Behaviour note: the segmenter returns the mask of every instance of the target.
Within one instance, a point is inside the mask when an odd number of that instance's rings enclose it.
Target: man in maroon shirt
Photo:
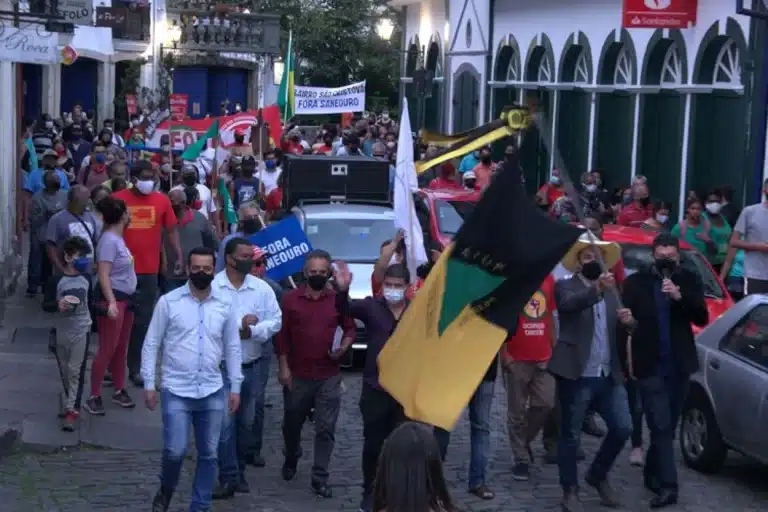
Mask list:
[[[284,323],[276,338],[275,350],[279,360],[279,371],[278,378],[284,389],[284,408],[283,431],[285,447],[285,459],[282,469],[282,476],[287,482],[295,477],[299,455],[302,426],[314,405],[315,440],[314,459],[311,478],[313,491],[320,497],[329,498],[333,495],[328,484],[328,468],[335,441],[335,429],[341,401],[340,392],[341,379],[339,362],[356,337],[356,327],[353,317],[338,312],[336,305],[336,292],[327,284],[331,274],[331,257],[326,251],[314,250],[307,255],[304,271],[308,283],[284,294],[281,303]],[[335,332],[339,326],[344,330],[339,348],[334,347]]]
[[[623,207],[617,218],[617,224],[624,226],[639,227],[648,219],[654,216],[653,206],[650,201],[648,185],[641,182],[635,182],[632,187],[632,202],[628,205]]]

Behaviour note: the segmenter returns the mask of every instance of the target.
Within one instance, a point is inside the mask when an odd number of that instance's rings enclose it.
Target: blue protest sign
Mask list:
[[[248,237],[250,242],[268,252],[266,275],[276,281],[286,278],[303,269],[305,257],[312,249],[311,245],[298,220],[293,215],[284,220],[271,225],[255,234]]]

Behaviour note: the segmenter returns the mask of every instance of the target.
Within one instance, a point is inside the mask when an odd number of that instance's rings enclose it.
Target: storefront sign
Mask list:
[[[90,0],[58,0],[57,11],[59,17],[63,17],[64,23],[71,23],[77,25],[93,25],[93,2]]]
[[[33,23],[20,23],[19,27],[15,27],[7,20],[0,20],[0,61],[6,61],[36,64],[51,64],[59,61],[59,53],[57,47],[57,34],[45,31],[42,25]]]
[[[138,110],[137,107],[137,99],[135,95],[126,94],[125,97],[128,115],[132,115],[136,114]]]
[[[177,120],[182,120],[187,117],[188,107],[188,94],[175,94],[170,94],[169,98],[170,110],[172,119]]]
[[[334,88],[295,86],[295,114],[330,114],[354,112],[360,112],[365,110],[365,99],[366,81],[356,83],[342,87]]]
[[[696,23],[697,15],[698,0],[624,0],[623,17],[623,28],[675,28],[680,29],[693,27]]]
[[[128,12],[127,8],[115,7],[97,7],[96,12],[96,27],[104,27],[122,29],[125,25]]]

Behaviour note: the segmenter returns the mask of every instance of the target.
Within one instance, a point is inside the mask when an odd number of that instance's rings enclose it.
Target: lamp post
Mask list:
[[[273,85],[278,86],[281,84],[283,77],[285,69],[285,64],[282,58],[278,58],[273,61]]]

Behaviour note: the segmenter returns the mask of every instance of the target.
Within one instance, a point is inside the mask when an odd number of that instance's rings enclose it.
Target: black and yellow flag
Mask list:
[[[449,248],[444,252],[378,357],[381,385],[403,406],[408,417],[451,430],[510,331],[516,330],[519,314],[536,289],[577,239],[582,230],[553,220],[540,211],[523,191],[517,162],[508,162],[504,169],[495,177],[472,214],[465,222]]]

